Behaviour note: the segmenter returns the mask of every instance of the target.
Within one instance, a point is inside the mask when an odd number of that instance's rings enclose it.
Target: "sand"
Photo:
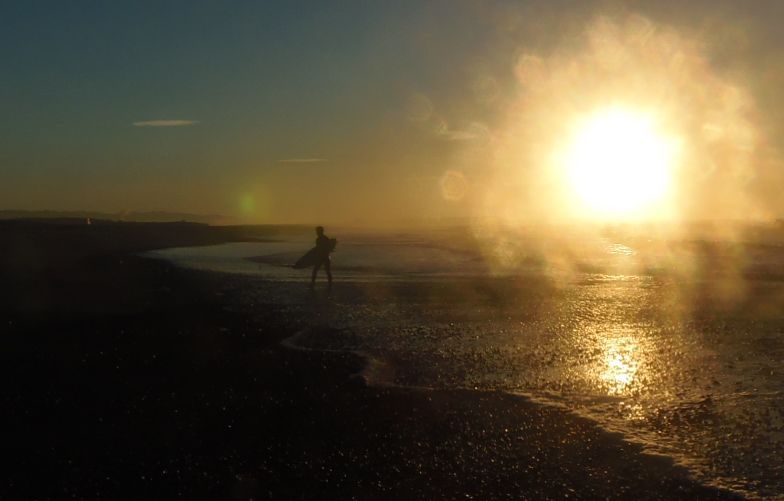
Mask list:
[[[179,270],[166,263],[131,255],[139,250],[176,245],[193,245],[240,238],[223,230],[147,231],[112,225],[100,239],[80,238],[88,228],[71,229],[67,239],[52,237],[62,227],[26,227],[24,232],[4,226],[0,240],[4,289],[2,299],[2,424],[7,467],[0,489],[0,498],[131,498],[166,497],[242,499],[356,499],[645,498],[727,498],[733,495],[700,485],[666,458],[645,455],[639,448],[566,411],[502,393],[461,390],[427,391],[369,386],[356,375],[366,362],[356,355],[292,350],[280,344],[302,327],[282,309],[260,303],[252,316],[232,309],[233,294],[241,293],[242,284],[218,274]],[[36,259],[21,270],[18,259],[20,246]]]

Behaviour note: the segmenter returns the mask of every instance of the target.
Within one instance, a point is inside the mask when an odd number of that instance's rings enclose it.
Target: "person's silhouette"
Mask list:
[[[312,288],[315,286],[315,282],[318,271],[323,265],[326,272],[328,280],[328,285],[331,289],[332,282],[331,265],[330,253],[333,251],[336,244],[336,239],[331,239],[325,236],[323,227],[319,225],[316,229],[317,238],[316,239],[316,261],[313,268],[310,287]]]

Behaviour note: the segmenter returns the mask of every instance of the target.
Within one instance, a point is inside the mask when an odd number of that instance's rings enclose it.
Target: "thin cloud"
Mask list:
[[[278,161],[278,163],[314,163],[327,162],[328,160],[324,158],[291,158],[287,159],[283,159]]]
[[[133,126],[140,127],[175,127],[190,126],[200,123],[197,121],[192,120],[170,119],[164,120],[158,120],[138,121],[133,123]]]
[[[478,122],[473,122],[466,124],[464,128],[460,129],[451,129],[445,121],[441,120],[435,128],[436,134],[442,139],[450,141],[471,141],[486,138],[489,136],[490,132],[487,126]]]
[[[467,131],[455,130],[457,131],[448,131],[440,133],[443,138],[452,141],[468,141],[473,140],[478,138],[477,134]]]

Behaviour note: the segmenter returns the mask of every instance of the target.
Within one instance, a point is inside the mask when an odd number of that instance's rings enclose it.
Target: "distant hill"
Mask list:
[[[226,224],[231,222],[231,218],[219,215],[206,215],[158,211],[140,212],[107,213],[88,211],[52,211],[0,210],[0,220],[17,219],[44,219],[48,220],[69,219],[87,219],[113,221],[148,222],[163,222],[184,221],[208,224]]]

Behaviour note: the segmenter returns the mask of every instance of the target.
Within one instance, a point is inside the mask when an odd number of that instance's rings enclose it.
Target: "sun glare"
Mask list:
[[[611,219],[623,219],[646,216],[655,217],[663,202],[670,193],[674,156],[673,141],[660,133],[656,128],[653,117],[619,108],[613,108],[596,113],[580,122],[566,151],[565,162],[566,176],[576,198],[575,208],[584,214],[587,210],[591,215]]]

